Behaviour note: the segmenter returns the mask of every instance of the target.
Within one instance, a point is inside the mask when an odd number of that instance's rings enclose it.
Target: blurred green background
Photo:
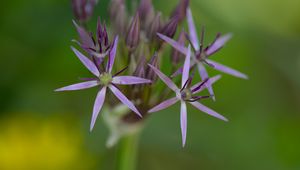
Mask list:
[[[230,119],[227,124],[189,107],[187,146],[182,149],[179,122],[179,106],[173,107],[150,117],[141,138],[139,155],[138,169],[148,170],[215,169],[230,170],[234,169],[253,170],[271,169],[275,170],[300,169],[300,38],[300,0],[254,0],[250,1],[230,0],[191,0],[191,5],[198,28],[204,23],[209,36],[208,42],[218,32],[234,32],[234,37],[221,52],[212,57],[216,60],[250,75],[248,81],[237,79],[226,75],[214,86],[218,102],[205,101],[204,103]],[[72,14],[69,0],[14,0],[3,2],[0,8],[0,144],[0,169],[111,169],[115,168],[116,148],[106,150],[105,143],[108,133],[103,121],[98,121],[93,133],[89,133],[89,122],[96,89],[66,93],[53,93],[54,89],[76,81],[79,76],[90,75],[75,57],[69,47],[73,43],[69,40],[78,37],[72,24]],[[156,8],[168,16],[176,4],[176,0],[153,0]],[[107,19],[107,0],[100,0],[95,13]]]

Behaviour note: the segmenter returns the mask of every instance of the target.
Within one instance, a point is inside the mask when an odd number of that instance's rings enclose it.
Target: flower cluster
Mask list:
[[[83,82],[57,89],[56,91],[65,91],[85,89],[95,87],[99,88],[94,105],[90,128],[91,132],[95,124],[97,118],[103,107],[114,107],[118,105],[118,101],[127,106],[129,111],[119,119],[126,124],[134,124],[143,122],[150,113],[156,112],[165,109],[178,102],[181,104],[180,116],[181,124],[182,143],[184,147],[186,142],[187,124],[187,105],[188,103],[197,109],[203,112],[227,122],[227,119],[213,110],[200,103],[201,99],[211,98],[215,99],[212,85],[222,77],[218,75],[210,78],[206,70],[205,66],[241,78],[247,79],[246,75],[226,66],[218,63],[210,59],[213,54],[220,50],[231,37],[231,34],[222,35],[218,34],[213,42],[207,46],[203,45],[204,33],[204,28],[202,31],[199,40],[197,34],[188,0],[180,0],[178,4],[169,17],[164,17],[161,12],[156,11],[153,6],[151,0],[141,0],[141,1],[135,12],[129,12],[126,7],[124,0],[111,0],[110,9],[110,26],[107,26],[98,19],[97,27],[95,35],[89,31],[86,25],[86,21],[91,18],[96,4],[96,0],[73,0],[72,3],[76,20],[74,24],[79,36],[79,40],[74,40],[81,50],[71,47],[77,57],[83,64],[95,77],[89,78],[85,78]],[[170,57],[170,64],[164,63],[171,71],[172,75],[168,76],[161,71],[160,68],[166,60],[163,56],[165,49],[164,43],[168,44],[174,48]],[[177,30],[181,23],[187,21],[189,32],[181,31],[177,40],[172,39],[177,35]],[[195,70],[198,70],[200,77],[202,81],[192,85]],[[209,95],[198,95],[198,93],[208,88]],[[176,77],[181,75],[181,86],[177,86]],[[161,88],[160,84],[161,80],[168,88]]]

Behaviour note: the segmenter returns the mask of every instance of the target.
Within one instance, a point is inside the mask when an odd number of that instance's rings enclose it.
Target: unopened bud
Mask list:
[[[178,17],[176,16],[174,17],[173,17],[169,20],[170,21],[163,26],[160,32],[160,33],[168,37],[173,38],[176,32],[178,24]]]
[[[143,78],[145,77],[145,73],[146,59],[143,55],[140,59],[140,61],[139,61],[135,71],[134,71],[133,75],[139,77]]]
[[[127,15],[126,8],[124,2],[124,0],[112,0],[110,8],[110,15],[111,21],[115,29],[115,33],[122,36],[125,36],[126,32],[127,24]]]
[[[146,19],[147,16],[153,12],[153,9],[152,0],[141,0],[140,4],[138,8],[138,12],[140,16],[140,18],[142,21]]]
[[[100,16],[98,19],[97,28],[97,41],[98,43],[97,52],[101,53],[105,53],[107,50],[107,49],[109,46],[108,33],[107,35],[106,25],[104,24],[102,25],[100,20]]]
[[[140,23],[139,14],[137,13],[133,19],[127,33],[125,41],[126,41],[126,43],[127,47],[131,50],[135,49],[138,45],[140,37]]]
[[[140,4],[138,8],[138,12],[140,16],[141,26],[141,28],[145,30],[149,29],[149,27],[153,20],[155,16],[154,8],[152,2],[152,0],[141,0]]]
[[[180,0],[180,1],[176,7],[173,11],[171,15],[171,17],[175,17],[176,16],[178,17],[178,21],[181,22],[186,16],[186,12],[189,5],[189,0]]]
[[[149,67],[147,67],[146,72],[146,79],[152,80],[153,82],[157,80],[157,76],[155,72]],[[153,66],[159,69],[158,56],[156,52],[151,58],[149,62],[148,63]]]
[[[97,3],[97,0],[72,0],[72,7],[74,15],[77,20],[81,22],[85,22],[89,20],[92,16],[94,11],[94,9]]]
[[[155,39],[155,38],[157,34],[161,28],[162,23],[161,22],[161,17],[160,19],[161,14],[159,12],[155,17],[150,25],[150,27],[148,29],[147,34],[147,38],[151,40]]]

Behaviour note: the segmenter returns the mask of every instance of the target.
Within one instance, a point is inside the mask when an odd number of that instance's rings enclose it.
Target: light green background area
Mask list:
[[[249,75],[250,79],[246,81],[226,75],[214,86],[217,102],[206,100],[205,104],[227,117],[230,121],[227,124],[188,107],[188,127],[187,144],[185,148],[181,147],[178,105],[152,115],[147,122],[141,138],[140,145],[138,169],[145,170],[217,169],[228,170],[236,169],[251,170],[255,169],[260,170],[271,169],[275,170],[300,169],[300,18],[300,0],[254,0],[250,1],[228,0],[191,0],[191,5],[198,30],[205,24],[207,32],[206,42],[211,41],[217,32],[232,32],[235,36],[220,52],[211,58],[237,69]],[[113,169],[115,162],[116,148],[106,150],[105,141],[109,133],[100,117],[93,133],[89,133],[89,123],[93,104],[97,89],[58,94],[53,92],[56,87],[77,82],[78,78],[90,75],[70,50],[71,39],[78,37],[71,22],[72,16],[69,1],[53,0],[4,1],[0,8],[0,139],[0,169],[36,168],[49,167],[48,169]],[[155,7],[166,15],[170,13],[177,1],[173,0],[153,0]],[[100,0],[95,14],[107,19],[107,1]],[[96,17],[94,17],[90,25],[95,26]],[[219,74],[211,70],[210,75]]]

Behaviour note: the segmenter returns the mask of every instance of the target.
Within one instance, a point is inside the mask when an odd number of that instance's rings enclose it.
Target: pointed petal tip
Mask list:
[[[240,78],[247,80],[249,80],[249,76],[245,74],[243,74]]]
[[[219,117],[215,117],[217,118],[224,121],[224,122],[228,122],[229,120],[225,117],[221,115],[217,116]]]
[[[142,120],[143,116],[142,117],[141,113],[136,113]]]
[[[215,103],[216,101],[216,100],[215,96],[212,96],[212,99]]]
[[[90,134],[93,130],[94,125],[92,125],[91,123],[90,128]]]
[[[78,25],[74,19],[72,19],[72,23],[77,27]]]
[[[63,91],[60,87],[59,89],[55,89],[54,92],[59,92]]]

